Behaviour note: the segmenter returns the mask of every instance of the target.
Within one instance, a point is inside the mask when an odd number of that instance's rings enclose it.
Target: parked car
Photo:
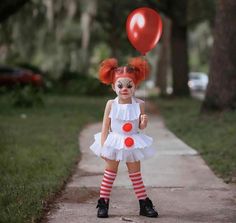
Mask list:
[[[191,90],[198,91],[205,91],[207,87],[208,83],[208,78],[207,74],[199,72],[190,72],[189,74],[189,78],[188,85]]]
[[[23,85],[27,85],[30,84],[34,86],[39,87],[43,86],[43,79],[41,74],[35,73],[33,71],[26,69],[3,66],[0,66],[0,86],[13,86],[17,84]]]

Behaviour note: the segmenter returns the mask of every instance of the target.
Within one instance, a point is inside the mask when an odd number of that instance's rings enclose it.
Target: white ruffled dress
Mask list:
[[[94,135],[95,141],[89,148],[98,156],[102,156],[112,160],[128,162],[133,162],[137,161],[153,156],[155,152],[154,148],[151,147],[153,140],[152,138],[146,135],[139,132],[139,118],[141,113],[140,110],[140,105],[132,96],[132,104],[119,104],[118,97],[113,100],[109,116],[111,119],[111,126],[110,131],[102,147],[101,144],[101,132]]]

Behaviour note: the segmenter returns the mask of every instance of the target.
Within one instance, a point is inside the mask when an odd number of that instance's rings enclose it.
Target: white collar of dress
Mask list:
[[[115,99],[115,102],[120,105],[126,105],[137,104],[137,103],[134,97],[131,97],[131,103],[125,104],[123,104],[119,103],[119,99],[118,95]]]

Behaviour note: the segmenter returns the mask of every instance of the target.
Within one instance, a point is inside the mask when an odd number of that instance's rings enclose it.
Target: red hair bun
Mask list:
[[[136,77],[136,81],[138,85],[139,83],[147,78],[149,74],[150,70],[150,68],[148,62],[140,57],[136,57],[136,58],[131,59],[129,62],[128,66],[132,67],[137,71],[135,77]]]
[[[132,79],[133,79],[134,83],[137,84],[144,80],[148,77],[150,69],[148,62],[140,57],[136,57],[136,58],[131,59],[128,65],[123,67],[118,67],[118,63],[116,59],[114,58],[110,58],[103,61],[100,66],[99,71],[99,79],[102,83],[106,84],[110,84],[114,82],[117,78],[122,77],[128,77]]]
[[[110,58],[105,60],[101,63],[99,70],[99,78],[102,83],[107,84],[111,84],[113,80],[113,77],[114,69],[117,68],[118,63],[116,59],[114,58]]]

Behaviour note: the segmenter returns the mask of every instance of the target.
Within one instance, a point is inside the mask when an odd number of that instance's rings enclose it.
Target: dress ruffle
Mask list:
[[[144,148],[148,147],[152,144],[153,140],[151,137],[145,135],[140,133],[136,134],[128,135],[123,135],[116,133],[113,132],[109,133],[105,142],[104,141],[104,146],[108,146],[113,147],[116,149],[122,149],[126,147],[124,143],[126,137],[132,137],[134,141],[134,145],[130,148],[128,148],[129,150],[135,148]],[[99,136],[96,136],[97,140],[101,140],[100,139],[101,136],[97,135]]]
[[[155,150],[151,147],[150,146],[152,143],[153,139],[150,137],[140,133],[136,134],[134,134],[131,136],[134,140],[135,143],[132,147],[128,148],[124,145],[124,140],[127,136],[111,132],[108,136],[102,147],[101,144],[101,133],[99,133],[95,134],[95,141],[90,147],[91,150],[98,156],[102,156],[112,160],[118,160],[126,162],[133,162],[148,158],[154,155],[155,154]]]
[[[117,97],[112,105],[112,107],[109,116],[110,118],[114,118],[115,119],[127,121],[128,120],[134,120],[139,119],[140,113],[140,107],[139,103],[133,102],[135,103],[129,104],[118,104],[118,100]],[[134,100],[133,98],[132,100]]]

